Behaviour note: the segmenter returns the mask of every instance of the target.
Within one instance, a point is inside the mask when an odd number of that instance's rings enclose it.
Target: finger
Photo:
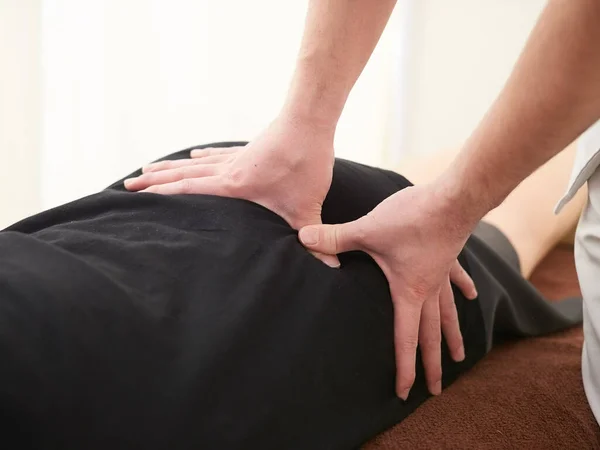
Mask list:
[[[309,253],[322,262],[328,266],[332,268],[340,268],[341,264],[336,254],[327,254],[309,250]],[[304,224],[309,224],[322,225],[320,214],[317,214],[316,217],[311,220],[309,217]],[[296,226],[296,223],[291,226]]]
[[[453,293],[449,282],[442,287],[440,292],[439,303],[441,327],[444,336],[452,358],[454,361],[459,362],[464,360],[465,356],[464,346]]]
[[[124,184],[127,189],[133,191],[142,190],[154,185],[158,185],[176,182],[188,178],[198,178],[217,175],[218,165],[198,165],[196,166],[189,166],[176,169],[172,169],[146,173],[138,177],[125,180]]]
[[[222,163],[226,161],[230,161],[234,156],[226,154],[223,154],[219,155],[214,155],[198,158],[192,158],[192,160],[197,161],[198,161],[197,164],[213,164]]]
[[[311,254],[316,258],[328,266],[332,268],[338,268],[342,265],[341,264],[339,260],[336,255],[331,255],[315,252],[309,250],[310,255]]]
[[[219,157],[208,161],[208,162],[204,159],[186,159],[166,161],[162,161],[154,163],[149,164],[141,169],[143,173],[150,172],[154,172],[164,170],[174,169],[182,167],[198,165],[223,163],[229,160],[231,156],[225,155],[220,155]]]
[[[419,343],[425,372],[425,376],[428,388],[431,394],[438,395],[441,393],[441,380],[442,376],[441,361],[441,331],[439,301],[439,297],[430,297],[423,305],[419,329]]]
[[[290,225],[297,230],[309,225],[322,225],[321,212],[321,208],[318,209],[309,214],[298,219],[290,218]],[[329,254],[308,250],[313,256],[331,268],[339,268],[341,264],[336,254]]]
[[[478,295],[475,285],[471,277],[461,265],[459,261],[456,260],[450,271],[450,279],[461,291],[465,297],[471,300],[475,299]]]
[[[210,156],[223,155],[229,155],[238,152],[245,147],[236,147],[211,148],[198,149],[193,149],[190,153],[191,158],[202,158]]]
[[[321,253],[333,255],[344,252],[361,249],[361,242],[363,234],[363,226],[361,223],[362,218],[356,221],[333,225],[312,225],[301,228],[299,234],[300,241],[310,250]]]
[[[418,342],[421,307],[420,303],[410,302],[394,302],[394,315],[395,317],[394,328],[395,353],[397,374],[396,375],[396,392],[399,397],[406,400],[408,396],[415,379],[416,350]]]
[[[146,192],[166,195],[185,194],[204,194],[226,196],[230,196],[223,182],[222,177],[218,176],[210,176],[212,177],[196,178],[187,178],[171,183],[152,185],[140,192]]]

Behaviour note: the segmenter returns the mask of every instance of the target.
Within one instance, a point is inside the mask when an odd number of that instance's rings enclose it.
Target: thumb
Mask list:
[[[299,238],[303,245],[310,250],[331,255],[353,250],[357,250],[360,248],[358,240],[357,227],[357,221],[342,224],[328,225],[312,225],[304,227],[299,231]]]
[[[338,258],[335,254],[330,254],[322,253],[315,251],[309,249],[308,251],[316,258],[328,266],[332,268],[338,268],[341,266],[340,262]],[[304,222],[304,224],[309,225],[318,226],[322,225],[320,214],[317,214],[317,216]],[[302,228],[302,225],[296,228],[297,229]]]

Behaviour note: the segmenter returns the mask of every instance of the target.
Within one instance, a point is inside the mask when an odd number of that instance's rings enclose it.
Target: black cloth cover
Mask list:
[[[386,279],[372,259],[360,251],[341,255],[342,269],[332,269],[319,262],[299,244],[296,232],[274,213],[248,201],[204,195],[167,196],[126,192],[120,180],[104,191],[23,220],[0,233],[0,428],[6,448],[65,449],[352,449],[404,418],[428,397],[420,362],[416,382],[407,403],[395,397],[392,305]],[[499,285],[494,268],[481,266],[493,252],[480,242],[459,258],[475,279],[481,300],[468,301],[455,289],[455,297],[467,354],[465,362],[453,363],[443,345],[443,386],[447,386],[484,356],[489,343],[480,305],[488,298],[510,299],[511,290]],[[333,184],[324,206],[323,219],[327,224],[351,220],[369,212],[380,201],[411,183],[394,173],[340,160],[336,161]],[[166,158],[177,159],[189,156],[189,148]],[[515,272],[509,283],[526,284]]]

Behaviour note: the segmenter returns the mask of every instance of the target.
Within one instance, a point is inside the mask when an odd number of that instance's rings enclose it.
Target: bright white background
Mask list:
[[[0,0],[0,227],[39,210],[91,193],[148,161],[162,155],[194,144],[220,140],[251,139],[276,113],[284,97],[301,36],[307,0]],[[340,156],[375,165],[392,165],[408,154],[426,154],[443,148],[461,145],[503,84],[543,4],[544,0],[398,0],[396,11],[374,55],[351,96],[336,137],[336,153]]]

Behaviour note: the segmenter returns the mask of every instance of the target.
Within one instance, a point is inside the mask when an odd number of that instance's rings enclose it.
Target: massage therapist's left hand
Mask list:
[[[191,159],[158,162],[145,167],[141,176],[125,181],[127,190],[167,194],[208,194],[246,199],[264,206],[282,217],[296,230],[307,225],[321,224],[321,211],[323,202],[331,185],[334,160],[333,144],[334,128],[324,127],[290,115],[282,114],[261,134],[245,147],[203,149],[191,151]],[[339,261],[336,255],[322,255],[313,253],[330,267],[339,267]]]
[[[356,250],[361,250],[369,254],[383,270],[390,284],[390,290],[394,308],[394,332],[397,374],[396,385],[397,394],[405,400],[415,380],[416,349],[420,347],[428,388],[432,394],[441,393],[441,333],[445,336],[452,358],[457,361],[464,359],[464,349],[450,280],[457,284],[467,298],[474,298],[477,294],[472,281],[456,259],[471,231],[468,225],[460,230],[446,226],[456,214],[455,206],[445,201],[445,193],[428,185],[421,185],[401,190],[385,200],[366,216],[346,224],[311,226],[301,229],[299,236],[304,245],[310,250],[332,254]]]

